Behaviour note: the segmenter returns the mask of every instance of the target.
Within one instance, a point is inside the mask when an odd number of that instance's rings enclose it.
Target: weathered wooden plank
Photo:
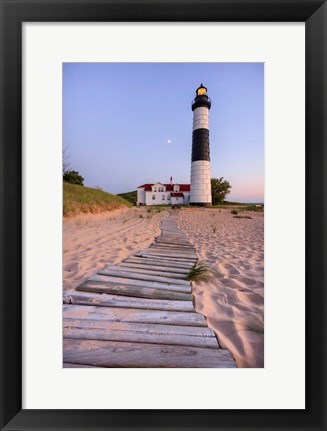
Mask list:
[[[170,224],[162,223],[162,231],[164,232],[169,231],[176,232],[180,234],[184,234],[185,236],[184,232],[179,229],[175,220]]]
[[[192,260],[192,261],[197,259],[197,255],[195,253],[187,255],[183,255],[175,253],[168,253],[158,249],[154,248],[150,248],[146,250],[141,252],[141,253],[152,254],[157,256],[168,257],[174,259],[179,259],[177,260],[183,259],[187,261],[188,260]]]
[[[236,366],[232,357],[227,350],[184,346],[176,346],[121,342],[72,339],[64,339],[63,348],[64,361],[76,364],[96,366],[117,368],[121,367],[140,368],[235,368]]]
[[[81,291],[95,292],[102,293],[106,293],[125,296],[142,298],[161,299],[167,299],[183,301],[192,301],[192,294],[162,289],[153,288],[137,286],[108,283],[92,281],[86,281],[81,285],[76,288],[76,290]]]
[[[183,242],[188,242],[188,239],[183,235],[174,234],[167,232],[163,232],[161,238],[167,238],[178,241]]]
[[[179,233],[175,231],[170,231],[167,229],[162,229],[162,233],[161,233],[160,237],[170,237],[177,238],[181,239],[185,241],[189,241],[189,240],[185,234],[181,234],[179,231]]]
[[[204,318],[201,314],[193,312],[183,312],[167,311],[149,310],[135,309],[117,308],[93,306],[69,305],[64,305],[63,310],[63,314],[64,318],[80,319],[103,320],[113,322],[127,322],[146,323],[187,326],[202,326],[206,327],[206,322]]]
[[[65,292],[64,303],[69,304],[83,305],[90,306],[94,305],[98,306],[107,307],[135,308],[139,309],[162,310],[184,312],[193,312],[194,308],[192,300],[187,301],[185,300],[172,300],[140,298],[117,295],[112,295],[105,293],[100,294],[91,292],[81,291],[78,292],[72,291]]]
[[[150,250],[154,250],[162,252],[171,254],[173,255],[178,254],[182,254],[186,256],[196,256],[196,254],[194,250],[192,250],[185,252],[180,248],[161,247],[157,245],[152,245],[147,249]]]
[[[179,239],[173,238],[163,234],[163,235],[157,238],[156,238],[155,242],[158,243],[166,243],[174,245],[181,245],[190,246],[191,243],[186,239]]]
[[[185,251],[183,250],[189,251],[193,251],[195,250],[193,246],[187,246],[178,244],[171,244],[154,242],[151,246],[152,247],[160,248],[164,249],[173,250],[180,250]]]
[[[206,327],[197,327],[139,323],[111,322],[99,320],[77,319],[64,318],[63,323],[63,332],[65,338],[73,338],[114,341],[150,343],[156,344],[185,345],[197,347],[203,347],[218,348],[218,343],[212,330]]]
[[[176,268],[189,269],[193,267],[195,263],[191,262],[177,262],[173,260],[165,261],[164,260],[160,261],[161,260],[157,258],[153,259],[145,257],[131,257],[124,260],[123,262],[130,263],[136,263],[149,264],[154,265],[167,266],[170,268]]]
[[[142,263],[134,263],[126,262],[122,261],[118,266],[124,268],[131,268],[138,269],[141,271],[145,270],[145,273],[150,273],[150,271],[161,272],[165,273],[165,275],[170,274],[177,275],[185,278],[188,273],[189,273],[189,269],[181,268],[174,268],[167,266],[162,266],[150,264]]]
[[[118,269],[113,269],[109,265],[103,270],[98,271],[98,274],[118,278],[122,278],[127,279],[138,280],[142,282],[146,281],[151,282],[155,282],[167,284],[187,286],[190,286],[190,282],[183,277],[182,278],[178,278],[173,275],[174,278],[165,276],[162,273],[158,275],[146,274],[145,271],[142,273],[137,272],[132,269],[128,270]]]
[[[164,236],[176,238],[186,241],[188,240],[188,239],[184,233],[183,235],[180,231],[165,229],[164,228],[161,236]]]
[[[174,262],[174,261],[178,262],[195,263],[197,259],[195,258],[186,258],[177,256],[173,257],[172,257],[165,255],[160,254],[155,252],[149,251],[145,252],[141,252],[135,255],[137,256],[144,257],[148,257],[158,259],[166,260]]]
[[[157,238],[173,238],[178,239],[185,242],[190,242],[188,238],[185,234],[181,234],[174,232],[169,231],[165,229],[163,229],[161,235]]]
[[[156,248],[156,249],[171,253],[178,253],[187,255],[196,253],[194,248],[184,248],[182,247],[178,244],[172,244],[169,246],[163,246],[159,243],[152,243],[149,248]]]
[[[147,275],[151,276],[152,275],[159,277],[166,277],[174,279],[186,280],[186,276],[188,272],[185,269],[183,273],[177,272],[171,272],[167,267],[161,270],[154,267],[145,267],[143,266],[140,268],[133,266],[131,267],[132,264],[125,264],[121,263],[118,265],[114,265],[106,266],[105,270],[110,270],[123,271],[131,273],[135,273]]]
[[[187,285],[183,285],[179,283],[175,283],[169,279],[172,282],[163,282],[140,280],[135,279],[120,277],[115,277],[109,275],[97,274],[93,276],[87,281],[95,281],[113,284],[126,285],[145,287],[175,291],[180,292],[187,293],[191,293],[191,288],[190,283]]]
[[[171,250],[167,248],[163,249],[155,246],[150,246],[147,250],[143,250],[148,252],[149,251],[159,253],[163,255],[166,255],[174,257],[177,256],[186,258],[191,257],[196,257],[196,255],[195,251],[186,251],[188,252],[183,251]]]
[[[164,239],[165,234],[162,234],[162,235],[156,238],[155,239],[154,244],[160,243],[160,244],[168,246],[176,246],[169,241],[165,242]],[[189,239],[185,237],[181,242],[183,242],[183,244],[179,244],[175,245],[178,246],[182,247],[186,249],[190,248],[194,248],[194,246],[190,241]]]
[[[163,244],[156,242],[155,242],[151,244],[151,248],[156,248],[164,250],[174,251],[175,250],[187,253],[192,253],[196,250],[195,249],[194,247],[186,247],[182,245],[178,244],[172,244],[166,245],[168,244]]]
[[[166,245],[168,241],[171,245],[171,248],[175,247],[178,248],[182,248],[180,247],[184,245],[186,246],[188,244],[186,243],[182,243],[179,241],[165,240],[164,242],[158,241],[152,244],[159,245],[164,244]],[[195,250],[190,247],[185,247],[183,250],[184,250],[190,251]],[[169,247],[166,248],[169,249]]]
[[[192,256],[181,256],[158,252],[157,251],[152,249],[147,249],[149,250],[141,252],[138,254],[142,257],[153,257],[158,258],[169,259],[172,261],[181,262],[185,262],[192,263],[197,260],[197,259],[196,255]]]

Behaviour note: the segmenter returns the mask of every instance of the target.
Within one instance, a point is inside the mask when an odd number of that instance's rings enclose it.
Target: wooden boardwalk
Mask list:
[[[63,346],[64,367],[153,367],[228,368],[235,367],[235,363],[229,352],[221,349],[213,331],[207,327],[205,318],[194,310],[191,284],[186,278],[189,271],[194,265],[197,259],[195,250],[177,224],[178,215],[173,213],[161,224],[161,234],[149,248],[126,259],[117,265],[106,267],[74,290],[65,293],[64,298]]]

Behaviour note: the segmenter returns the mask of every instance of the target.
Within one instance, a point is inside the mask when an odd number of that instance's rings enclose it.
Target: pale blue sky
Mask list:
[[[169,182],[170,175],[177,183],[189,183],[190,175],[192,135],[192,117],[191,102],[201,81],[208,89],[208,94],[212,101],[210,121],[211,177],[223,177],[231,182],[233,188],[227,200],[246,202],[263,202],[264,180],[264,65],[260,63],[64,63],[63,68],[63,146],[68,149],[70,168],[79,171],[84,178],[87,186],[100,186],[104,190],[115,194],[134,190],[142,183]]]

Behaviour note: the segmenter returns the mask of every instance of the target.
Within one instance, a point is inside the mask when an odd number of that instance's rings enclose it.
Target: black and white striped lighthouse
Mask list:
[[[207,94],[207,88],[202,85],[196,90],[196,96],[192,103],[193,119],[192,148],[191,178],[190,195],[190,205],[196,205],[207,206],[212,204],[211,187],[210,160],[209,135],[209,110],[211,106],[211,101]]]

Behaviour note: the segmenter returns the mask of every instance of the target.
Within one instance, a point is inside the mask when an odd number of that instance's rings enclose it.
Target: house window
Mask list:
[[[157,190],[157,188],[154,188],[153,191],[156,192]]]
[[[165,200],[165,195],[162,195],[162,200]]]
[[[167,195],[167,200],[170,200],[170,195]]]
[[[155,200],[155,195],[153,193],[152,198],[152,200]]]

